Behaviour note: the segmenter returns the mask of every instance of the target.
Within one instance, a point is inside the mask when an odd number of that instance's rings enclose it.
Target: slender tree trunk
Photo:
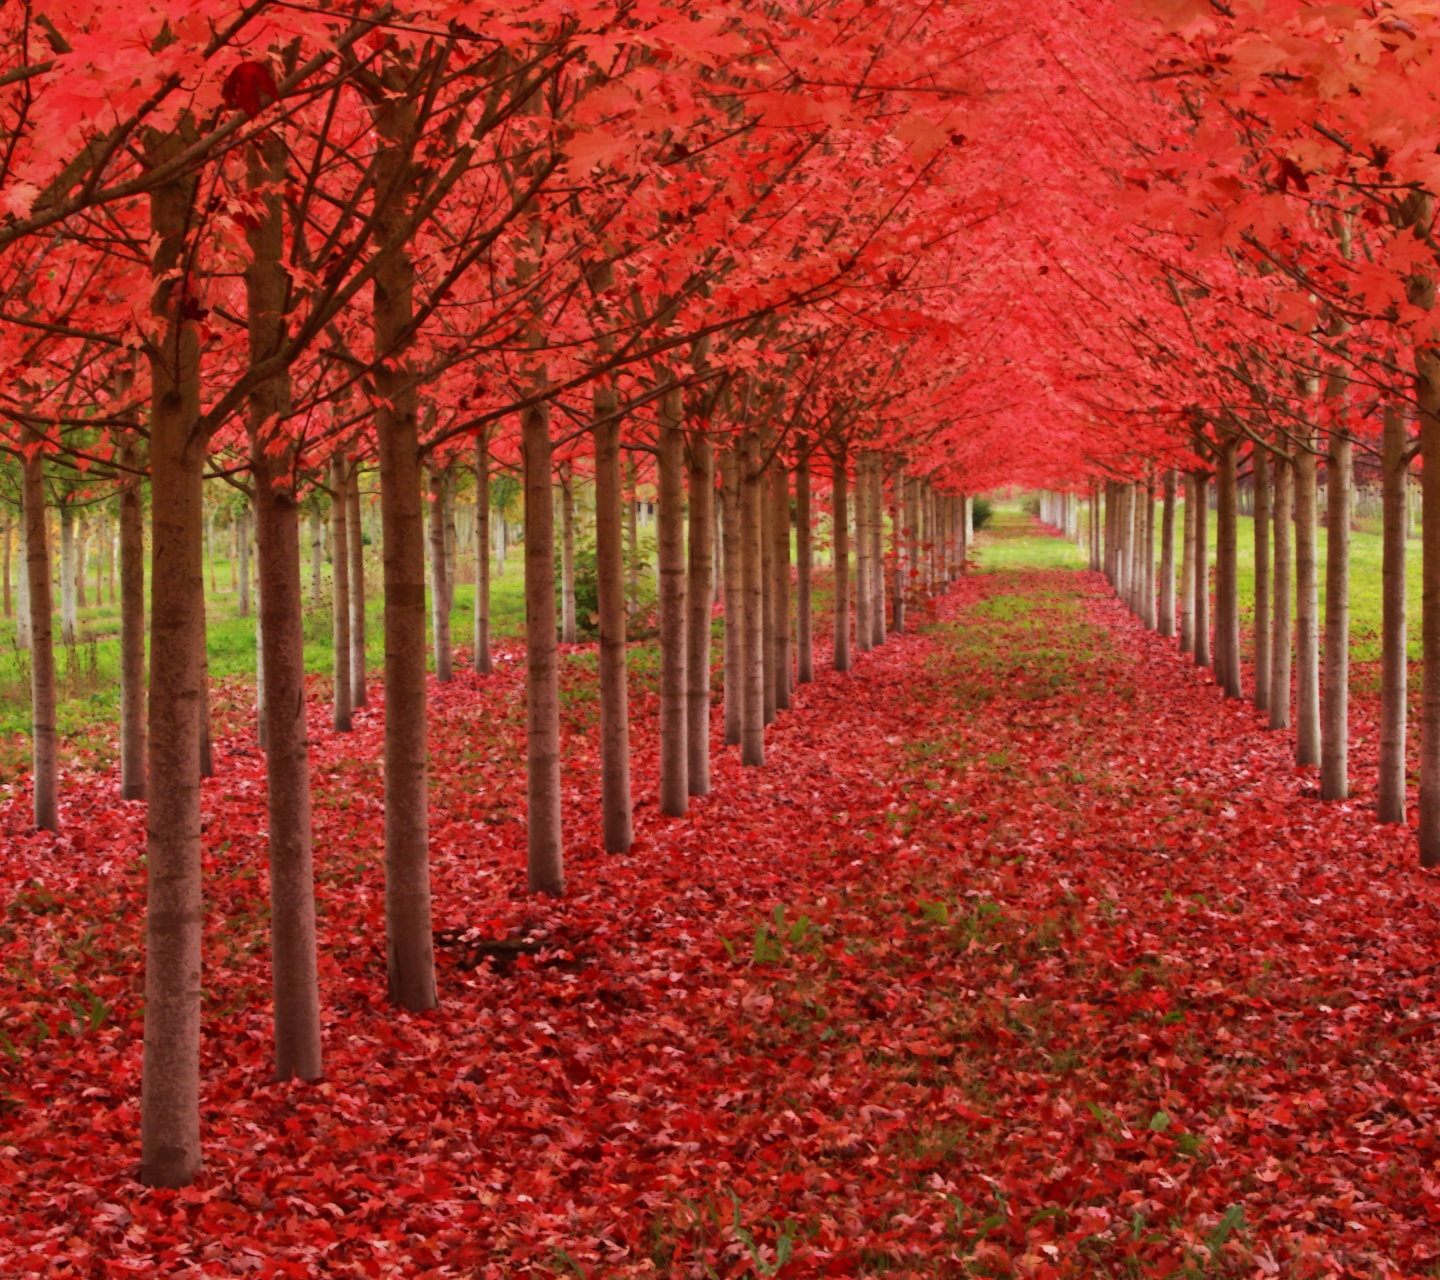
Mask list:
[[[1144,594],[1144,625],[1150,630],[1157,630],[1156,569],[1155,557],[1156,537],[1156,508],[1150,480],[1142,488],[1145,520],[1142,543]]]
[[[783,459],[777,454],[773,460],[771,473],[773,605],[774,620],[773,657],[776,675],[776,709],[790,709],[793,686],[790,623],[790,570],[791,512],[788,474]]]
[[[660,641],[660,768],[659,803],[662,814],[681,817],[688,809],[687,755],[686,604],[684,517],[685,449],[683,391],[674,385],[662,397],[659,411],[657,550],[660,578],[659,605]]]
[[[1194,620],[1194,658],[1197,666],[1210,666],[1212,661],[1209,611],[1210,595],[1208,560],[1208,475],[1197,470],[1194,474],[1195,518],[1194,587],[1195,591]]]
[[[796,678],[798,685],[814,681],[813,641],[813,544],[812,540],[809,442],[802,436],[797,442],[797,457],[795,481],[797,570],[796,635],[797,654]]]
[[[741,547],[742,469],[744,465],[742,446],[738,438],[733,438],[722,451],[720,463],[723,511],[724,635],[724,741],[727,746],[741,745],[745,718],[745,610],[744,567]]]
[[[877,647],[886,643],[886,572],[884,550],[884,484],[882,459],[877,453],[870,458],[869,472],[871,491],[868,505],[871,571],[872,602],[871,606],[872,646]],[[952,535],[951,540],[950,572],[953,578],[954,560],[954,540]],[[953,532],[953,500],[947,499],[950,504],[951,527]]]
[[[622,530],[624,498],[621,479],[620,421],[616,414],[617,396],[613,383],[602,379],[595,384],[592,400],[595,471],[597,603],[599,634],[598,674],[601,751],[601,794],[603,835],[606,852],[627,852],[634,843],[628,726],[625,559]]]
[[[118,531],[120,555],[121,663],[121,795],[126,800],[143,800],[147,797],[145,711],[145,641],[143,499],[135,445],[128,435],[121,444],[121,461],[125,469],[120,489]]]
[[[1163,479],[1163,507],[1161,531],[1158,631],[1161,635],[1168,638],[1176,635],[1175,584],[1175,515],[1177,482],[1175,468],[1166,468]]]
[[[237,541],[237,560],[239,574],[237,615],[242,618],[249,617],[251,612],[251,578],[249,557],[250,543],[249,521],[251,515],[248,502],[236,516]]]
[[[453,463],[448,463],[443,471],[442,496],[443,500],[444,530],[443,546],[445,558],[445,583],[446,591],[445,612],[447,619],[447,631],[454,633],[448,618],[453,614],[458,574],[458,537],[456,521],[456,478]]]
[[[3,602],[4,618],[9,619],[13,616],[11,566],[12,554],[12,536],[13,520],[7,507],[3,519],[3,530],[0,530],[0,545],[3,545]]]
[[[775,721],[777,712],[777,670],[775,646],[775,637],[777,629],[774,556],[774,508],[771,491],[772,479],[768,466],[758,480],[760,487],[761,588],[762,626],[763,708],[764,722],[767,726]],[[766,452],[767,441],[762,440],[761,449]],[[780,465],[777,458],[772,460],[771,467]]]
[[[364,535],[360,504],[358,463],[352,463],[348,468],[346,508],[350,572],[349,576],[351,616],[349,630],[351,646],[350,674],[352,691],[351,700],[352,709],[365,706],[367,702],[368,653],[367,646]]]
[[[388,996],[392,1002],[414,1013],[437,1006],[433,950],[428,834],[428,742],[425,644],[424,481],[419,449],[418,392],[411,357],[414,267],[404,236],[404,218],[414,196],[413,140],[417,129],[413,100],[397,95],[376,113],[381,149],[376,164],[378,189],[393,193],[378,209],[380,243],[387,244],[374,275],[374,349],[380,360],[374,371],[384,579],[384,795]]]
[[[321,514],[319,508],[318,501],[312,498],[309,516],[311,585],[310,590],[312,602],[319,602],[323,592],[323,572],[324,552]]]
[[[493,669],[491,649],[490,536],[491,513],[490,496],[490,455],[488,430],[482,430],[476,440],[475,480],[476,484],[475,527],[476,582],[473,606],[473,637],[474,667],[479,674],[490,675]],[[599,516],[600,504],[597,490],[597,577],[600,563],[599,542]],[[604,640],[602,627],[601,684],[604,699],[603,651]],[[597,438],[597,466],[600,445]],[[623,604],[622,600],[622,632],[623,636]],[[618,440],[616,444],[618,467]],[[623,660],[623,637],[621,646]],[[602,755],[604,749],[602,733]]]
[[[74,645],[76,637],[75,555],[74,516],[69,506],[62,503],[59,508],[60,540],[61,637],[64,645]]]
[[[322,1074],[322,1063],[304,655],[304,607],[301,588],[299,502],[293,486],[295,449],[288,444],[277,452],[270,434],[291,408],[289,374],[283,370],[254,385],[248,396],[250,461],[255,493],[261,643],[265,649],[267,813],[270,884],[276,1079],[315,1080]],[[287,148],[273,131],[247,154],[250,189],[261,194],[263,216],[247,233],[253,258],[246,272],[251,367],[271,358],[284,341],[283,314],[290,282],[283,263],[283,195]],[[340,603],[345,578],[342,540],[335,543],[336,650],[343,660],[349,655],[340,638],[344,608]],[[343,461],[332,461],[337,529],[344,536]],[[336,718],[338,729],[342,704],[348,729],[348,670],[342,682],[337,671]]]
[[[891,489],[892,495],[892,529],[893,575],[891,594],[893,603],[892,628],[898,634],[903,634],[906,628],[905,605],[906,549],[906,532],[905,479],[902,467],[897,463],[892,473]]]
[[[1271,729],[1285,729],[1291,726],[1292,672],[1292,554],[1294,527],[1293,496],[1294,468],[1289,458],[1276,454],[1272,514],[1274,542],[1272,627],[1269,712]]]
[[[1340,800],[1348,798],[1348,704],[1350,621],[1349,596],[1350,553],[1350,514],[1353,469],[1353,445],[1340,430],[1330,430],[1327,460],[1327,540],[1323,707],[1321,742],[1321,799]]]
[[[1440,866],[1440,361],[1417,351],[1415,388],[1418,409],[1421,456],[1422,625],[1422,671],[1418,813],[1419,854],[1422,867]]]
[[[1403,823],[1406,819],[1407,614],[1406,557],[1406,511],[1408,469],[1405,454],[1407,443],[1404,417],[1396,405],[1385,406],[1382,471],[1383,499],[1382,606],[1382,658],[1379,771],[1377,791],[1377,818],[1382,823]]]
[[[687,785],[691,795],[707,795],[710,790],[710,707],[714,558],[715,483],[713,445],[702,428],[691,433],[689,444],[689,565],[686,669],[687,685]]]
[[[29,587],[32,753],[32,812],[36,828],[58,832],[58,768],[56,726],[56,684],[53,637],[53,613],[48,521],[45,503],[43,437],[28,426],[22,431],[33,452],[22,459],[23,517],[26,527],[25,549]]]
[[[834,459],[832,486],[832,509],[834,562],[833,585],[833,669],[838,672],[848,672],[851,668],[850,639],[850,594],[848,528],[848,478],[844,453]]]
[[[1270,527],[1270,490],[1268,454],[1256,445],[1251,456],[1254,487],[1254,508],[1253,512],[1255,583],[1254,602],[1254,690],[1253,705],[1259,710],[1268,710],[1270,695],[1271,610]]]
[[[1185,491],[1181,577],[1181,603],[1180,652],[1193,654],[1195,650],[1195,517],[1197,503],[1197,492],[1193,473],[1187,472],[1183,476]]]
[[[764,644],[764,598],[763,559],[761,549],[763,493],[759,438],[753,428],[745,432],[743,453],[740,463],[740,536],[744,602],[743,667],[744,689],[741,752],[741,763],[748,766],[761,766],[765,763]]]
[[[1295,563],[1297,598],[1296,622],[1297,702],[1296,719],[1297,763],[1302,765],[1320,764],[1319,626],[1316,501],[1317,459],[1310,446],[1312,442],[1307,432],[1300,438],[1295,465]]]
[[[911,602],[918,608],[920,601],[919,595],[922,564],[921,526],[923,514],[920,482],[912,477],[907,484],[907,508],[908,526],[906,532],[906,591]]]
[[[854,549],[855,559],[854,604],[855,624],[854,643],[857,651],[863,653],[871,650],[873,630],[871,618],[871,606],[873,595],[871,584],[871,541],[869,535],[869,509],[871,494],[869,478],[869,455],[863,453],[857,456],[855,464],[854,506]]]
[[[88,569],[88,557],[90,534],[90,526],[88,521],[82,517],[77,522],[73,552],[72,576],[76,610],[87,608],[86,580]],[[78,611],[75,625],[78,633]]]
[[[1237,699],[1243,696],[1240,663],[1238,572],[1238,522],[1236,465],[1239,440],[1227,435],[1220,444],[1217,477],[1217,614],[1216,644],[1222,688],[1225,695]]]
[[[626,515],[627,560],[628,566],[627,588],[629,613],[632,617],[639,609],[639,573],[640,569],[638,535],[638,485],[636,468],[633,455],[627,455],[626,464],[628,497]]]
[[[339,732],[350,732],[352,727],[352,696],[350,626],[350,602],[348,524],[346,511],[347,469],[343,454],[337,452],[330,461],[333,591],[332,611],[333,633],[333,728]],[[302,659],[303,663],[303,632],[302,628]]]
[[[559,468],[559,481],[561,493],[561,638],[563,643],[573,645],[577,643],[577,631],[575,585],[575,518],[572,468],[568,462]]]
[[[432,634],[436,678],[441,682],[449,682],[453,676],[450,616],[447,604],[449,596],[445,534],[444,472],[432,467],[429,471],[430,495],[427,512],[430,551]]]
[[[152,483],[152,563],[150,651],[146,947],[140,1180],[148,1186],[179,1187],[190,1183],[200,1170],[199,1069],[203,911],[202,901],[200,756],[205,644],[202,551],[202,475],[206,442],[195,426],[200,414],[199,339],[192,319],[185,264],[195,178],[165,182],[151,194],[152,314],[157,333],[149,354],[151,379],[150,464]],[[48,574],[32,573],[31,592],[48,595]],[[179,150],[180,136],[162,142],[160,159]],[[32,530],[43,552],[44,528]]]
[[[548,403],[541,402],[522,413],[522,446],[524,455],[526,644],[527,666],[528,881],[530,892],[560,896],[565,888],[560,786],[558,663],[555,587],[554,509],[551,480],[552,456]]]

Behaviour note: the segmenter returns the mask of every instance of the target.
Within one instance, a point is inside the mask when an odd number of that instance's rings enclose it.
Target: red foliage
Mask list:
[[[204,1100],[208,1169],[191,1190],[143,1191],[133,1182],[140,1041],[143,807],[118,803],[112,778],[75,788],[63,838],[27,835],[24,804],[3,812],[7,991],[0,1150],[0,1273],[75,1275],[684,1275],[705,1262],[720,1275],[961,1274],[961,1258],[993,1276],[1166,1275],[1216,1254],[1210,1274],[1415,1275],[1436,1258],[1437,888],[1363,805],[1313,803],[1287,744],[1121,611],[1095,577],[971,575],[943,605],[942,626],[863,656],[853,678],[824,676],[773,729],[771,766],[744,773],[723,753],[713,795],[680,821],[655,814],[653,739],[638,744],[639,844],[624,858],[599,853],[592,703],[574,663],[565,743],[575,897],[557,904],[523,897],[522,685],[518,654],[507,653],[496,676],[432,688],[435,877],[444,1006],[434,1017],[398,1017],[384,1003],[379,710],[342,740],[313,712],[327,1080],[315,1086],[270,1084],[262,760],[238,734],[226,738],[206,797],[209,904]]]

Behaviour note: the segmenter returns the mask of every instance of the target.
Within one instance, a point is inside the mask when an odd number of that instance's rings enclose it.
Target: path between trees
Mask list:
[[[231,743],[207,792],[206,1173],[189,1191],[140,1193],[132,1180],[139,1066],[143,812],[100,785],[73,806],[63,838],[27,835],[24,797],[5,806],[3,876],[15,893],[0,937],[11,985],[0,1068],[1,1271],[104,1276],[163,1266],[167,1274],[350,1275],[672,1274],[1157,1275],[1417,1275],[1440,1260],[1432,1224],[1440,1210],[1436,884],[1358,804],[1321,805],[1288,746],[1108,597],[1098,574],[1032,569],[968,574],[925,634],[894,638],[845,677],[825,674],[769,732],[770,766],[741,771],[732,750],[717,762],[715,794],[682,820],[654,812],[654,738],[637,742],[638,846],[624,858],[599,854],[592,703],[568,702],[566,806],[575,817],[570,897],[557,905],[524,897],[520,664],[483,683],[468,674],[432,694],[436,914],[443,1007],[435,1017],[398,1018],[384,1006],[378,712],[348,740],[320,733],[315,761],[327,1079],[317,1086],[270,1085],[261,760]]]

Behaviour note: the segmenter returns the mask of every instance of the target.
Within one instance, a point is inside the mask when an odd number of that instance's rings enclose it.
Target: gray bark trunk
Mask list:
[[[1327,541],[1323,700],[1323,724],[1321,736],[1321,799],[1339,801],[1348,797],[1348,723],[1349,635],[1350,512],[1353,468],[1353,445],[1341,432],[1331,430],[1327,458]]]
[[[1253,527],[1255,579],[1254,598],[1254,688],[1253,705],[1259,710],[1268,710],[1270,693],[1271,599],[1270,536],[1271,506],[1268,453],[1257,445],[1253,450],[1252,467],[1254,490]]]
[[[659,600],[660,646],[660,766],[659,803],[661,812],[669,816],[681,816],[688,810],[686,644],[686,600],[684,520],[685,441],[683,427],[683,392],[677,385],[667,390],[661,400],[659,414],[657,552],[660,580]]]
[[[712,621],[714,590],[714,519],[715,497],[714,454],[710,438],[702,429],[691,433],[689,444],[689,568],[686,667],[687,689],[687,782],[690,795],[707,795],[710,790],[710,708]]]
[[[1385,406],[1382,469],[1383,499],[1382,602],[1382,657],[1379,766],[1377,792],[1377,818],[1382,823],[1403,823],[1406,819],[1407,655],[1406,512],[1408,468],[1405,458],[1407,443],[1404,417],[1397,406]]]
[[[1320,764],[1319,623],[1316,497],[1317,459],[1310,447],[1311,441],[1306,434],[1299,442],[1295,467],[1295,563],[1297,602],[1296,613],[1296,759],[1301,766]]]

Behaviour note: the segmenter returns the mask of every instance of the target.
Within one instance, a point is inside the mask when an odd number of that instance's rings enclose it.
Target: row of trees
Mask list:
[[[864,0],[633,7],[627,0],[298,7],[263,1],[225,12],[160,0],[140,13],[108,1],[60,15],[4,10],[0,78],[0,396],[23,489],[35,641],[35,818],[56,823],[54,705],[39,660],[51,620],[46,474],[116,493],[122,611],[124,787],[148,793],[148,907],[142,1171],[147,1182],[182,1184],[198,1169],[201,765],[205,757],[204,481],[224,479],[254,515],[268,792],[278,1075],[311,1079],[321,1072],[303,650],[302,524],[316,490],[328,494],[335,582],[336,724],[363,695],[364,570],[354,517],[359,472],[375,473],[383,560],[385,865],[389,995],[407,1010],[433,1006],[426,740],[426,605],[449,600],[445,476],[474,473],[477,559],[490,563],[489,478],[501,467],[520,477],[525,571],[529,888],[559,894],[565,884],[558,720],[557,487],[562,545],[568,476],[594,485],[605,842],[619,849],[631,840],[625,684],[625,488],[640,476],[657,491],[663,809],[676,813],[707,779],[708,650],[717,503],[727,615],[725,728],[750,764],[763,761],[765,719],[814,668],[810,525],[816,505],[834,513],[836,615],[835,666],[906,620],[896,572],[936,587],[963,556],[964,498],[1005,481],[1081,495],[1095,478],[1129,487],[1172,471],[1226,474],[1256,445],[1293,469],[1299,505],[1321,440],[1337,473],[1378,412],[1430,423],[1431,369],[1432,169],[1419,81],[1435,32],[1428,16],[1318,14],[1286,2],[1237,16],[1188,0],[1158,5],[1169,33],[1111,5],[877,4]],[[481,573],[471,645],[479,672],[490,664],[489,596]],[[1422,784],[1422,851],[1440,857],[1440,807]],[[441,678],[451,653],[443,607],[431,618]],[[1115,495],[1130,530],[1146,505]],[[1426,703],[1440,723],[1440,659]],[[113,61],[114,31],[127,32],[124,74]],[[1356,102],[1386,101],[1386,116],[1364,118]],[[1427,552],[1440,527],[1427,495]]]

